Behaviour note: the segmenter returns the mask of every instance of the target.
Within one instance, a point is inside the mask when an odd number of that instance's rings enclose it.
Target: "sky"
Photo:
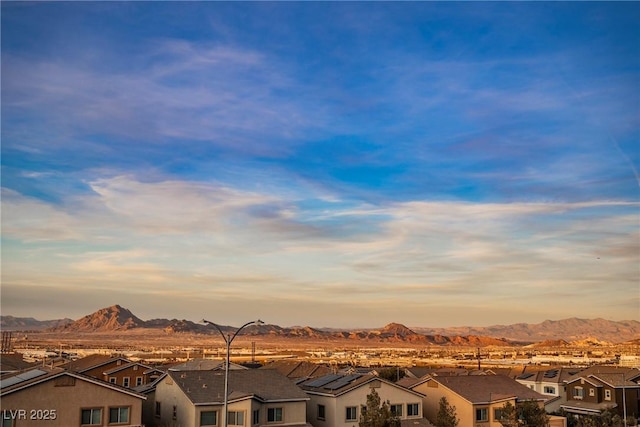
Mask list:
[[[256,319],[283,326],[380,327],[392,321],[415,327],[480,326],[570,318],[640,319],[640,2],[15,2],[1,2],[2,314],[40,319],[77,318],[117,303],[142,319],[173,318],[237,325]]]

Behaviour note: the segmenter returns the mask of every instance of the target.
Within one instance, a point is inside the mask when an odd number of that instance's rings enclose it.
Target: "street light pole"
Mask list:
[[[223,419],[223,427],[228,427],[228,383],[230,359],[230,347],[232,342],[242,329],[250,325],[261,325],[265,323],[260,320],[252,321],[246,323],[236,330],[233,335],[229,334],[225,335],[220,326],[203,318],[202,323],[213,325],[221,335],[226,344],[226,356],[225,369],[224,392]]]

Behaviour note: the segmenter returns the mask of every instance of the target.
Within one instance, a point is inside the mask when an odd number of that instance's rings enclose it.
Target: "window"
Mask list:
[[[174,405],[172,411],[172,419],[175,420],[177,419],[177,407],[178,406]]]
[[[129,423],[129,407],[115,407],[109,409],[109,424],[120,424]]]
[[[255,425],[260,424],[260,411],[261,410],[257,409],[253,411],[253,424]]]
[[[605,400],[611,400],[611,390],[607,389],[605,389],[604,392],[604,396]]]
[[[555,387],[549,386],[545,386],[544,389],[543,388],[545,394],[555,394],[556,390]]]
[[[484,422],[488,421],[488,409],[486,408],[477,408],[475,412],[476,414],[476,421],[480,422]]]
[[[143,385],[143,377],[139,376],[137,377],[136,378],[136,386],[140,386]]]
[[[573,395],[574,399],[579,399],[577,400],[583,399],[584,395],[584,389],[581,387],[575,387],[573,391]]]
[[[81,409],[81,425],[102,425],[102,408],[91,408],[87,409]]]
[[[419,416],[419,403],[409,403],[411,404],[407,404],[407,416]]]
[[[591,396],[591,397],[595,396],[595,389],[591,388],[589,390],[589,396]]]
[[[202,411],[200,414],[200,422],[199,426],[216,426],[217,424],[217,411]]]
[[[155,403],[155,413],[154,413],[156,417],[160,417],[161,415],[161,402],[157,401]]]
[[[355,407],[346,407],[346,421],[356,421],[357,419],[357,407],[353,406]]]
[[[268,408],[267,411],[267,422],[273,423],[274,422],[282,422],[283,418],[283,410],[280,406],[279,408]]]
[[[228,414],[227,419],[227,423],[228,425],[232,425],[243,426],[244,424],[244,412],[238,411],[229,411]]]
[[[5,418],[3,412],[2,423],[2,427],[13,427],[15,426],[14,421],[12,418]]]
[[[109,377],[109,382],[112,384],[116,384],[117,380],[117,378],[115,377]]]
[[[130,383],[130,378],[128,377],[124,377],[123,380],[123,386],[125,387],[129,387]]]
[[[498,421],[502,420],[503,416],[503,412],[502,408],[498,408],[494,409],[494,421]]]
[[[402,417],[403,413],[402,408],[403,410],[403,405],[401,404],[392,404],[391,406],[390,404],[390,409],[392,416],[397,417]]]
[[[321,420],[325,420],[325,405],[320,405],[320,403],[317,407],[317,419]]]

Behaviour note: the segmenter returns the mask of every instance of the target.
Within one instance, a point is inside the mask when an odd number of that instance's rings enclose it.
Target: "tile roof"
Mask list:
[[[97,354],[93,354],[60,366],[66,369],[72,371],[81,372],[104,365],[120,360],[126,363],[130,363],[131,361],[125,358],[121,357],[113,357],[106,355]]]
[[[132,362],[130,363],[121,365],[111,369],[104,372],[103,373],[104,375],[108,375],[114,373],[130,368],[134,366],[138,366],[143,372],[152,368],[149,366],[145,365],[138,362]]]
[[[640,370],[633,368],[624,368],[613,366],[602,366],[596,365],[583,370],[568,378],[566,383],[571,383],[583,378],[592,381],[596,381],[601,384],[607,384],[614,387],[640,387],[640,384],[636,383],[640,377]]]
[[[197,358],[178,364],[169,367],[169,370],[174,371],[181,371],[204,370],[220,370],[224,369],[225,359],[209,359]],[[231,362],[229,366],[231,370],[244,369],[249,369],[241,365]]]
[[[305,381],[299,384],[300,388],[308,393],[326,395],[332,396],[336,397],[343,394],[372,382],[377,381],[419,396],[423,395],[413,390],[401,386],[371,374],[353,374],[349,375],[343,374],[331,374],[325,376]]]
[[[32,367],[34,363],[27,362],[23,360],[23,355],[19,353],[12,354],[4,354],[0,355],[0,372],[4,373],[7,372],[13,372],[18,371]]]
[[[496,401],[514,397],[518,400],[545,400],[546,397],[538,393],[510,378],[502,375],[485,375],[483,376],[440,376],[431,378],[430,381],[435,381],[447,387],[465,399],[473,403],[484,403]]]
[[[307,395],[287,378],[274,370],[264,369],[254,369],[250,370],[229,370],[229,400],[253,398],[261,401],[308,400]],[[169,371],[168,375],[182,390],[194,404],[222,404],[224,399],[224,371],[201,371]]]
[[[291,379],[313,378],[326,375],[332,372],[328,366],[304,361],[293,361],[281,360],[272,362],[259,369],[274,369]]]

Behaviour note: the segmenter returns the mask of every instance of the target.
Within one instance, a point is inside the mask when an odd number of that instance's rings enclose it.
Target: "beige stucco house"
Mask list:
[[[423,416],[422,409],[422,401],[423,395],[418,392],[407,389],[373,375],[351,374],[351,375],[332,374],[299,383],[300,388],[306,392],[310,399],[307,405],[307,421],[315,427],[353,427],[358,425],[362,407],[366,406],[368,395],[375,389],[381,400],[389,405],[393,414],[403,421],[403,425],[422,425]]]
[[[541,405],[545,402],[545,397],[525,386],[508,377],[500,375],[469,375],[465,376],[447,376],[427,377],[412,385],[411,389],[419,392],[425,396],[423,400],[425,417],[433,423],[435,422],[441,397],[445,397],[450,405],[455,407],[460,427],[503,427],[499,422],[501,408],[508,402],[515,406],[519,402],[529,400],[535,400]]]
[[[307,395],[287,378],[274,370],[250,369],[252,370],[233,370],[229,371],[228,423],[229,427],[273,427],[284,426],[291,427],[306,427],[306,409]],[[222,414],[224,399],[224,371],[200,371],[170,371],[158,383],[155,390],[154,424],[159,425],[169,425],[173,427],[223,426]]]
[[[37,368],[4,378],[0,382],[0,397],[2,404],[2,427],[40,427],[44,426],[57,427],[72,427],[107,426],[130,427],[142,425],[142,404],[146,397],[132,390],[75,372],[58,369]]]

